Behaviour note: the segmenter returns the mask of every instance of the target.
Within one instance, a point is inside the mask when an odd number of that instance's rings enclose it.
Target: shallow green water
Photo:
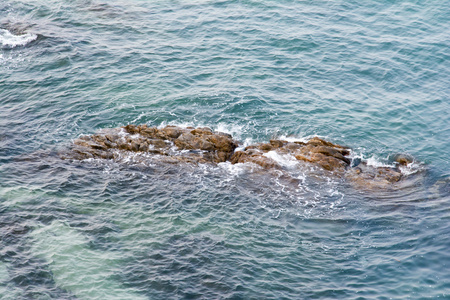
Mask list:
[[[0,298],[9,299],[430,299],[450,297],[450,225],[449,147],[450,7],[448,1],[212,1],[8,1],[0,3],[0,274]],[[408,184],[397,190],[365,192],[348,186],[335,177],[315,178],[299,171],[294,182],[273,173],[267,174],[251,166],[180,166],[127,162],[61,160],[56,153],[66,150],[75,137],[131,123],[158,126],[166,124],[204,126],[230,133],[244,143],[261,142],[271,138],[291,136],[301,138],[318,135],[353,148],[357,156],[376,164],[388,163],[390,154],[407,153],[417,158],[419,171]]]

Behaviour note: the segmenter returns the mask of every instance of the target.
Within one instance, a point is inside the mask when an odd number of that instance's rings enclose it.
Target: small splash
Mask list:
[[[396,167],[395,164],[392,163],[392,164],[382,162],[379,157],[371,156],[366,161],[367,165],[376,168],[394,168]]]
[[[330,139],[328,136],[316,135],[309,135],[304,137],[290,136],[282,135],[278,138],[281,140],[283,140],[289,142],[299,142],[306,143],[313,138],[316,137],[327,140],[331,140]]]
[[[402,173],[402,175],[407,176],[423,171],[425,167],[424,163],[413,160],[409,163],[405,165],[400,164],[392,159],[392,157],[388,158],[383,158],[377,155],[372,155],[369,157],[364,153],[366,150],[362,148],[358,148],[350,151],[349,157],[351,158],[353,166],[357,166],[360,162],[364,162],[369,166],[376,168],[385,168],[396,169]]]
[[[0,43],[2,47],[14,48],[20,46],[24,46],[31,42],[36,40],[38,36],[36,34],[28,33],[17,35],[12,34],[11,32],[5,29],[0,29]]]
[[[218,167],[225,171],[228,175],[225,181],[230,181],[238,177],[243,175],[247,172],[250,167],[248,165],[244,164],[232,164],[229,162],[218,163]]]
[[[219,122],[213,129],[216,131],[227,133],[233,136],[237,139],[240,140],[242,139],[247,128],[243,125],[231,123],[229,123]]]
[[[423,163],[415,161],[413,161],[405,166],[401,165],[399,168],[402,174],[406,176],[411,175],[417,173],[422,170],[423,170],[424,166]]]
[[[293,156],[289,154],[280,154],[275,151],[270,151],[264,154],[264,156],[265,156],[272,159],[277,162],[280,166],[288,168],[292,168],[297,166],[298,164],[298,160]]]

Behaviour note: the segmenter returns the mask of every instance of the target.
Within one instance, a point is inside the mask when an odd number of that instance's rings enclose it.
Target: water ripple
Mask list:
[[[266,299],[331,298],[444,298],[448,296],[449,200],[449,146],[448,87],[449,69],[448,6],[439,2],[339,2],[243,1],[147,2],[115,0],[107,3],[92,0],[65,2],[27,2],[8,1],[0,3],[0,139],[0,297],[7,299],[53,298],[58,299],[169,299],[262,298]],[[247,144],[284,136],[298,138],[319,135],[354,148],[355,155],[382,163],[395,153],[407,153],[424,163],[409,183],[394,191],[361,192],[343,184],[341,180],[310,176],[311,170],[295,174],[294,180],[278,174],[268,174],[253,166],[169,166],[151,162],[142,165],[130,158],[127,163],[106,161],[61,161],[55,153],[67,148],[73,138],[107,127],[116,127],[130,123],[147,123],[154,126],[173,125],[206,126],[225,131]]]

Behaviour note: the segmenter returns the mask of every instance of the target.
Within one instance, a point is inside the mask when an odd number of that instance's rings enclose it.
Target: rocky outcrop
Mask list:
[[[399,168],[413,162],[410,157],[403,155],[398,155],[393,158],[395,167],[374,167],[360,161],[352,160],[350,156],[351,152],[349,148],[315,137],[306,142],[291,142],[283,140],[272,140],[268,143],[250,145],[243,149],[237,150],[239,143],[228,134],[214,131],[209,128],[182,128],[174,126],[167,126],[163,128],[149,127],[145,125],[128,125],[121,128],[105,129],[94,135],[80,137],[74,141],[69,157],[77,159],[97,158],[108,159],[118,159],[126,153],[132,152],[142,154],[161,161],[171,163],[206,163],[215,164],[223,162],[238,163],[250,163],[258,165],[264,169],[284,170],[285,166],[275,157],[288,157],[299,166],[305,165],[314,166],[336,176],[348,179],[351,182],[361,186],[377,186],[388,185],[400,181],[403,175]]]
[[[138,152],[155,155],[170,157],[173,162],[219,163],[227,161],[230,158],[238,144],[231,136],[225,133],[215,132],[208,128],[181,128],[173,126],[168,126],[164,128],[149,127],[146,125],[128,125],[124,127],[113,129],[106,129],[96,134],[89,136],[83,136],[75,140],[73,150],[74,156],[79,159],[96,158],[111,159],[118,158],[122,151]]]
[[[350,154],[350,150],[342,146],[331,143],[316,137],[315,137],[306,143],[302,142],[289,142],[281,140],[270,140],[270,143],[259,144],[250,146],[245,148],[244,151],[238,151],[234,153],[230,160],[233,163],[241,163],[250,162],[255,163],[264,167],[277,167],[277,163],[265,154],[273,150],[279,154],[289,154],[296,158],[297,160],[316,164],[329,171],[343,170],[350,165],[350,159],[345,156]]]

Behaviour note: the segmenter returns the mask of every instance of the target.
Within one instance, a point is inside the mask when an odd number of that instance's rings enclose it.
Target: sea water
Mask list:
[[[0,5],[0,299],[450,299],[450,104],[450,3],[446,1],[251,1],[73,0],[29,1],[5,0]],[[122,160],[62,160],[57,153],[68,149],[73,139],[106,128],[129,124],[205,126],[232,134],[243,146],[273,138],[306,139],[315,135],[352,148],[352,155],[373,165],[389,165],[391,156],[401,152],[416,158],[412,181],[395,189],[360,190],[333,176],[311,176],[311,169],[295,170],[290,180],[275,171],[265,171],[251,164],[187,165],[144,164],[130,156]],[[289,158],[269,153],[288,169],[293,162]]]

